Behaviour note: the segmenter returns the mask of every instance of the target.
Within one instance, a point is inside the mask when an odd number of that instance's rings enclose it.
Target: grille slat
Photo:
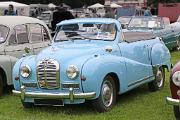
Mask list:
[[[60,87],[59,74],[59,63],[57,61],[50,59],[46,60],[44,60],[40,61],[37,65],[37,77],[39,85],[41,88],[52,89],[58,88]]]

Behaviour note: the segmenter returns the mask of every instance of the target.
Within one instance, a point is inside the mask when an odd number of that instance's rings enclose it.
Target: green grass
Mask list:
[[[142,86],[127,93],[122,95],[118,96],[117,103],[112,110],[109,111],[104,113],[98,113],[93,110],[91,105],[89,104],[73,105],[67,105],[63,107],[36,107],[29,109],[24,109],[22,106],[19,98],[14,96],[11,94],[7,94],[0,98],[0,120],[94,120],[130,120],[174,120],[174,116],[172,106],[166,104],[165,98],[166,96],[170,96],[169,85],[169,72],[168,74],[167,72],[165,85],[163,90],[156,92],[149,92],[148,89],[147,85]],[[174,65],[179,59],[180,61],[180,52],[174,52],[170,55],[172,55],[172,61]]]

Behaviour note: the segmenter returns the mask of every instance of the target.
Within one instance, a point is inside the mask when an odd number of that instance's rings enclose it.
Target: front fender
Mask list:
[[[167,66],[168,70],[172,69],[171,68],[171,57],[170,53],[168,49],[165,45],[161,43],[156,43],[158,44],[153,45],[151,52],[152,64],[154,66]]]
[[[124,58],[116,56],[110,55],[101,55],[87,61],[83,66],[81,71],[82,75],[82,76],[86,77],[86,80],[82,82],[83,91],[86,92],[92,92],[92,91],[96,92],[96,98],[100,95],[100,91],[102,83],[106,75],[110,73],[114,73],[118,76],[119,80],[120,86],[119,92],[123,92],[123,89],[125,89],[126,83],[125,78],[126,80],[126,69],[125,65]],[[124,84],[121,84],[122,83]]]
[[[12,69],[15,63],[15,62],[19,59],[8,55],[1,55],[0,58],[1,56],[0,63],[0,67],[5,73],[7,79],[6,80],[8,81],[6,81],[8,85],[11,85],[12,83]]]
[[[15,80],[15,77],[19,77],[21,80],[20,72],[20,68],[24,61],[26,60],[27,61],[23,64],[32,64],[32,60],[31,62],[27,60],[29,59],[33,57],[34,56],[27,56],[29,57],[24,57],[18,60],[15,64],[13,68],[12,75],[13,84],[15,89],[16,90],[20,90],[21,83],[20,82],[22,81],[18,80]],[[33,68],[32,70],[34,70]]]

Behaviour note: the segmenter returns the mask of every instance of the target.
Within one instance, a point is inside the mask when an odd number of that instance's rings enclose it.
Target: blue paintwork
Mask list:
[[[64,21],[57,25],[71,24],[77,22],[88,23],[97,23],[115,23],[117,27],[118,31],[116,35],[116,39],[113,41],[99,41],[79,40],[72,42],[73,41],[55,42],[51,44],[53,45],[41,51],[38,55],[25,57],[19,60],[15,65],[13,71],[13,81],[15,90],[20,90],[20,85],[23,83],[37,83],[36,72],[36,64],[41,60],[45,58],[50,58],[56,60],[60,63],[60,83],[70,82],[71,83],[78,83],[81,85],[79,90],[76,92],[96,92],[96,98],[99,96],[100,92],[101,85],[106,75],[110,73],[113,73],[117,75],[119,79],[119,94],[126,92],[138,86],[148,82],[152,81],[152,79],[148,79],[141,82],[137,84],[132,84],[137,81],[146,77],[153,76],[152,66],[162,65],[167,66],[169,70],[171,64],[170,59],[170,54],[164,43],[157,38],[150,40],[140,41],[129,43],[123,42],[121,34],[121,25],[119,21],[112,19],[98,18],[100,19],[79,19]],[[66,75],[66,70],[69,65],[76,65],[80,72],[80,75],[74,80],[70,80]],[[22,78],[19,71],[21,66],[26,65],[31,67],[32,71],[31,75],[26,79]],[[50,90],[38,88],[28,88],[25,90],[29,91],[48,92],[52,93],[61,92],[69,92],[66,90],[62,90],[62,88]],[[66,104],[72,104],[83,103],[85,100],[75,100],[73,103],[66,99],[64,102]],[[105,48],[108,46],[112,46],[112,52],[106,52]],[[33,102],[33,98],[26,98],[24,102]],[[81,75],[86,77],[85,81],[80,80]],[[20,81],[16,81],[14,78],[17,76],[20,76]]]

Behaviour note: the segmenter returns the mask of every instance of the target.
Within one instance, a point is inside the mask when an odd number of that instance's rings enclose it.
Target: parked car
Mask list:
[[[167,97],[166,99],[168,104],[172,105],[174,109],[174,113],[177,120],[179,120],[180,118],[180,106],[179,108],[180,104],[180,62],[178,62],[173,68],[170,75],[170,88],[172,97]]]
[[[121,16],[123,17],[119,17],[118,20],[120,21],[122,29],[127,29],[129,23],[132,17],[133,16]]]
[[[30,52],[32,54],[36,54],[43,48],[47,46],[50,41],[51,37],[47,26],[41,21],[35,18],[26,17],[22,16],[0,16],[0,65],[0,97],[2,94],[3,88],[7,85],[12,85],[12,77],[11,75],[13,66],[17,60],[17,59],[22,57],[26,52]]]
[[[170,69],[171,64],[169,51],[161,40],[150,33],[138,32],[128,32],[123,34],[119,20],[104,18],[82,18],[80,19],[75,19],[63,21],[57,25],[56,35],[55,35],[54,40],[51,46],[41,51],[38,55],[21,58],[15,65],[13,69],[13,76],[14,88],[13,93],[18,96],[21,96],[21,100],[24,107],[29,107],[33,105],[53,105],[76,104],[83,103],[87,100],[91,100],[92,104],[98,112],[103,112],[112,108],[116,101],[117,94],[121,94],[146,83],[148,83],[150,91],[155,91],[163,88],[165,77],[165,68]]]
[[[52,27],[51,24],[53,18],[52,17],[52,11],[45,11],[41,13],[40,16],[36,17],[39,19],[45,22],[48,27],[51,28]]]
[[[142,16],[138,17],[133,17],[130,22],[128,28],[128,30],[133,31],[147,31],[151,32],[157,36],[162,38],[167,47],[171,50],[179,47],[179,44],[177,44],[179,41],[180,31],[180,27],[176,27],[172,24],[170,24],[169,18],[163,17],[153,17]]]

